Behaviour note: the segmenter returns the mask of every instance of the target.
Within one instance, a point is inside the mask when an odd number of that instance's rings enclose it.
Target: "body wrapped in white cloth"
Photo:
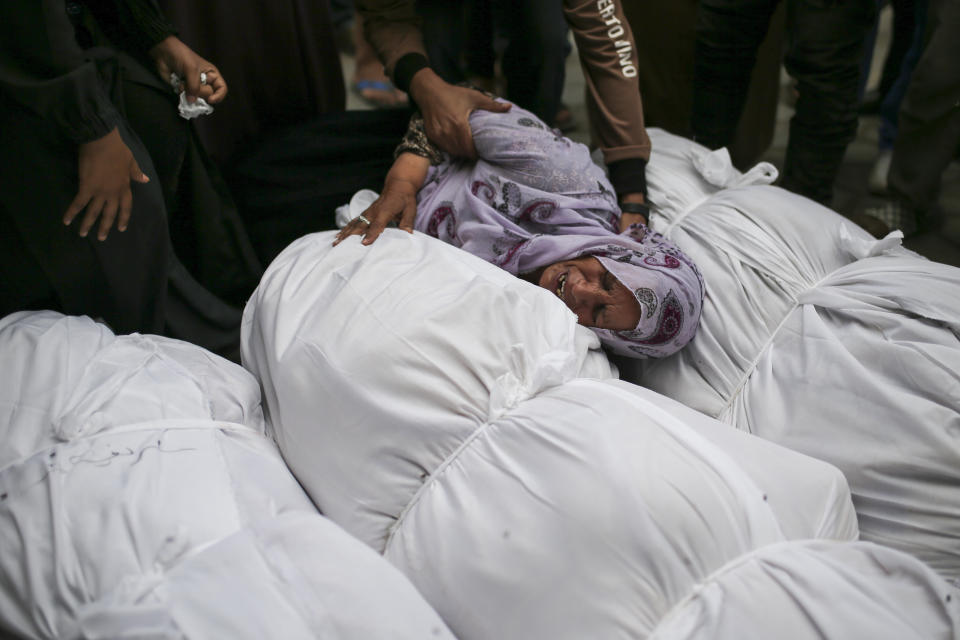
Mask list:
[[[241,368],[188,343],[152,336],[117,336],[88,318],[67,317],[51,312],[27,312],[0,319],[0,351],[5,381],[0,388],[0,635],[33,638],[277,638],[450,637],[441,621],[404,577],[382,559],[319,514],[285,466],[274,443],[265,436],[257,381]]]
[[[763,163],[744,175],[732,168],[725,150],[711,152],[687,140],[654,130],[654,153],[648,170],[651,198],[657,205],[651,224],[695,260],[705,275],[706,293],[699,331],[684,351],[663,360],[623,363],[623,377],[664,394],[732,426],[834,464],[842,470],[850,484],[863,538],[910,552],[952,580],[960,577],[960,269],[929,261],[901,247],[899,231],[879,241],[843,217],[811,201],[767,184],[777,176],[773,168]]]
[[[853,540],[857,534],[845,482],[833,467],[724,426],[665,397],[616,379],[593,333],[586,329],[556,296],[460,250],[418,233],[387,230],[371,247],[353,237],[331,248],[331,234],[310,235],[294,243],[274,261],[244,312],[243,361],[262,382],[271,428],[292,471],[325,514],[381,553],[407,575],[460,639],[630,637],[690,638],[955,637],[960,624],[959,594],[920,562],[900,552]]]

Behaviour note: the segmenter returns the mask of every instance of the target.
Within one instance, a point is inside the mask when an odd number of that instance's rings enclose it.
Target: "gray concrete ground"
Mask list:
[[[879,121],[878,116],[862,116],[857,137],[849,147],[835,186],[835,207],[841,214],[850,215],[877,199],[867,191],[867,180],[877,153],[877,136]],[[943,227],[938,232],[929,232],[907,239],[905,245],[930,259],[960,267],[960,163],[954,161],[944,175],[940,203],[945,216]],[[584,99],[584,82],[577,56],[575,52],[568,57],[564,101],[570,108],[578,124],[577,128],[567,135],[578,141],[590,143]],[[782,168],[788,135],[789,121],[792,115],[790,79],[785,73],[781,75],[781,100],[778,108],[776,128],[773,143],[762,159]],[[889,42],[889,7],[882,16],[874,60],[882,60]],[[347,109],[370,109],[369,105],[352,92],[348,90]],[[349,84],[353,73],[353,57],[342,56],[344,76]],[[867,88],[877,85],[881,62],[874,65]]]

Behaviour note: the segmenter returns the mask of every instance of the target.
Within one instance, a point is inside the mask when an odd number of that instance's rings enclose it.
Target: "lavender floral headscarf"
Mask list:
[[[635,357],[663,357],[681,349],[696,333],[703,296],[703,280],[695,265],[677,248],[643,225],[634,225],[622,234],[618,233],[620,211],[611,186],[601,169],[592,162],[587,148],[559,135],[530,113],[515,106],[505,114],[475,111],[470,118],[479,159],[475,161],[453,159],[445,154],[441,163],[432,167],[419,197],[415,228],[461,248],[518,276],[554,263],[587,255],[596,256],[607,270],[633,292],[642,309],[641,320],[633,331],[594,330],[609,349],[620,354]]]

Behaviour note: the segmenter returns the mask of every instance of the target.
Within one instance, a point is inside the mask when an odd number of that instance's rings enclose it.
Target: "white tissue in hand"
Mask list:
[[[208,115],[215,111],[213,107],[203,99],[198,97],[194,103],[188,102],[184,91],[180,91],[178,110],[181,117],[188,120],[202,115]],[[168,80],[175,92],[182,86],[183,78],[175,72],[171,72]]]
[[[178,110],[181,117],[188,120],[202,115],[210,115],[215,109],[203,99],[198,97],[195,102],[191,103],[187,101],[186,92],[181,92],[179,101]]]

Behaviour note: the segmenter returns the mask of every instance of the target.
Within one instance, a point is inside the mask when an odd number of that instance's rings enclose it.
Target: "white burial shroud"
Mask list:
[[[154,336],[116,336],[93,320],[49,312],[19,313],[0,319],[0,352],[4,384],[0,386],[0,635],[34,638],[400,638],[451,637],[439,617],[395,568],[319,514],[284,464],[275,444],[265,436],[257,382],[247,371],[193,345]]]
[[[696,638],[953,637],[958,627],[958,594],[922,563],[895,550],[858,542],[845,482],[836,468],[729,428],[648,390],[615,379],[594,334],[581,326],[556,296],[428,236],[389,229],[369,248],[353,237],[332,249],[333,234],[310,235],[292,244],[271,265],[244,312],[243,361],[261,380],[270,423],[288,465],[324,514],[381,553],[407,575],[460,639],[628,637]]]
[[[676,355],[657,361],[635,361],[620,367],[624,378],[659,392],[737,428],[836,465],[844,472],[852,492],[863,539],[899,548],[923,560],[948,579],[960,579],[960,269],[930,261],[900,246],[899,231],[880,241],[834,211],[769,184],[777,171],[765,162],[743,175],[734,169],[725,150],[710,152],[690,141],[653,130],[654,151],[648,170],[651,200],[656,204],[651,224],[691,257],[705,276],[706,294],[700,327],[693,341]]]

